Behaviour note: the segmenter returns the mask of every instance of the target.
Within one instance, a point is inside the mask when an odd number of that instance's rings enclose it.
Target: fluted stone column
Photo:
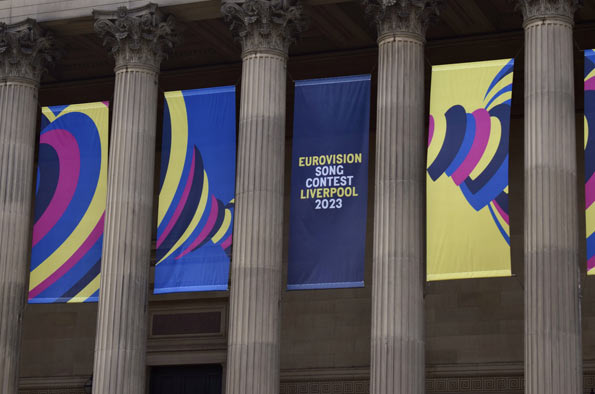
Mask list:
[[[378,71],[375,200],[373,258],[371,358],[371,394],[420,394],[424,392],[425,360],[424,356],[423,269],[425,260],[424,239],[425,168],[424,89],[424,47],[426,26],[430,17],[437,14],[437,1],[418,0],[394,1],[364,1],[367,11],[377,23],[379,52]]]
[[[44,64],[52,60],[52,40],[32,19],[20,23],[9,25],[0,23],[0,394],[16,394],[18,387],[18,372],[20,349],[22,319],[27,293],[27,284],[31,239],[31,215],[32,189],[36,126],[38,110],[38,88]]]
[[[577,180],[573,50],[573,16],[578,0],[524,0],[520,2],[524,17],[525,41],[525,214],[524,218],[525,294],[525,364],[526,394],[541,394],[582,393],[582,364],[579,286]]]
[[[147,305],[151,241],[155,144],[158,79],[160,63],[166,51],[171,48],[175,39],[172,16],[167,18],[153,4],[143,7],[129,10],[123,7],[114,12],[93,12],[96,19],[95,28],[115,57],[115,86],[109,158],[108,185],[102,260],[99,309],[95,349],[93,392],[99,394],[145,394],[147,328],[148,324]]]
[[[236,37],[241,41],[243,66],[242,73],[236,194],[236,210],[231,278],[230,311],[230,324],[227,365],[226,390],[227,394],[275,394],[279,393],[280,321],[280,301],[282,258],[284,163],[286,99],[286,68],[288,47],[301,28],[301,8],[291,1],[245,0],[240,2],[230,1],[222,3],[222,12]]]

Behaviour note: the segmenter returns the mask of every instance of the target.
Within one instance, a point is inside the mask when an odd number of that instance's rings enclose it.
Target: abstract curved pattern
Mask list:
[[[514,59],[433,67],[429,127],[427,181],[428,233],[428,280],[437,280],[510,275],[510,242],[508,200],[508,169],[510,116]]]
[[[205,89],[169,92],[165,93],[165,109],[163,133],[157,238],[157,262],[155,274],[155,293],[218,290],[227,290],[232,241],[235,183],[235,87],[221,87]]]
[[[587,242],[587,271],[588,275],[595,275],[595,174],[595,69],[595,50],[585,50],[584,80],[584,133],[585,187],[586,228]]]
[[[76,302],[98,301],[104,217],[107,183],[108,135],[109,108],[106,102],[48,107],[42,109],[35,202],[29,297],[29,303]]]

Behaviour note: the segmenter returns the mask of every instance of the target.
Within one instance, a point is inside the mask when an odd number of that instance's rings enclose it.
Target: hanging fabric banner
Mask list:
[[[165,96],[157,236],[156,246],[155,293],[227,290],[232,243],[235,184],[236,130],[235,109],[235,86],[166,92]]]
[[[98,298],[107,183],[108,135],[109,112],[108,103],[94,103],[47,107],[42,110],[35,198],[29,298],[29,303],[80,302],[96,302]]]
[[[595,69],[595,50],[585,50],[584,80],[584,151],[585,173],[585,194],[587,250],[587,275],[595,275],[595,174]]]
[[[290,208],[290,220],[288,278],[288,290],[354,287],[362,287],[364,282],[364,260],[367,204],[369,117],[370,105],[370,75],[311,80],[297,81],[295,85],[295,100]]]
[[[510,120],[514,59],[436,66],[432,67],[432,77],[427,164],[427,277],[428,281],[466,278],[511,276],[508,198],[508,169]]]

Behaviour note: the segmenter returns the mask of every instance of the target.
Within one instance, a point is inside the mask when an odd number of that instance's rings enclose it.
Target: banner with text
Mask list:
[[[98,102],[85,104],[46,107],[42,108],[41,125],[36,182],[30,280],[28,297],[30,303],[81,302],[96,302],[98,298],[107,183],[108,137],[109,110],[108,103]]]
[[[584,151],[585,173],[585,195],[587,250],[587,275],[595,275],[595,173],[595,50],[585,50],[584,79]]]
[[[514,59],[436,66],[432,68],[428,149],[427,160],[427,277],[429,281],[450,279],[507,276],[511,276],[508,195],[508,168],[510,116]]]
[[[369,120],[370,102],[370,75],[299,81],[295,83],[295,100],[290,209],[288,290],[354,287],[362,287],[364,283],[364,262],[367,204]]]
[[[232,243],[235,183],[236,126],[235,113],[235,86],[166,92],[165,96],[157,236],[156,246],[155,293],[227,290]]]

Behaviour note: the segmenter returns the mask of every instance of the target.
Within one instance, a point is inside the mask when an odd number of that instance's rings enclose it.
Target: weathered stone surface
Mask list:
[[[38,84],[43,69],[53,58],[52,54],[53,42],[39,27],[34,20],[29,19],[21,23],[12,25],[0,24],[0,356],[0,393],[16,394],[20,352],[22,321],[27,293],[27,272],[30,247],[32,189],[38,97]]]
[[[224,2],[222,10],[232,30],[242,40],[243,56],[236,191],[236,213],[234,228],[234,253],[231,270],[230,319],[226,392],[232,394],[275,394],[279,393],[280,349],[280,318],[283,226],[284,172],[287,48],[300,28],[301,8],[282,1],[248,0],[241,3]]]
[[[230,23],[230,28],[237,39],[241,42],[244,54],[255,51],[277,51],[286,55],[290,45],[305,27],[301,6],[296,0],[251,0],[231,1],[225,0],[222,5],[221,10],[226,22]]]
[[[95,352],[93,391],[97,393],[124,394],[144,394],[146,379],[146,352],[148,317],[147,306],[151,244],[156,121],[159,65],[165,49],[169,47],[172,27],[169,23],[162,24],[159,10],[153,5],[129,11],[119,8],[115,22],[99,18],[96,25],[101,34],[111,34],[112,52],[116,57],[116,73],[110,147],[107,197],[101,273],[101,281]],[[95,14],[101,18],[104,14]]]
[[[423,274],[424,256],[424,159],[425,151],[423,114],[424,110],[423,41],[405,38],[387,38],[379,44],[378,124],[377,129],[374,223],[372,317],[372,335],[371,394],[387,394],[399,392],[423,394],[424,384]]]
[[[422,394],[424,390],[425,357],[424,350],[424,328],[423,277],[425,257],[424,240],[425,140],[424,119],[424,51],[425,31],[430,18],[438,12],[439,1],[418,0],[386,1],[364,1],[367,11],[376,21],[379,37],[376,161],[374,221],[371,356],[370,389],[372,394],[390,394],[400,392],[414,394]]]
[[[411,34],[416,35],[424,39],[426,30],[429,23],[432,18],[438,15],[442,0],[363,0],[362,3],[369,17],[375,22],[378,33],[378,39],[381,40],[385,35],[396,34]]]
[[[54,47],[54,41],[52,37],[49,33],[43,31],[39,25],[31,18],[19,23],[8,25],[0,22],[0,81],[20,79],[33,84],[38,84],[41,77],[42,73],[47,65],[54,61],[56,54]]]
[[[526,1],[522,3],[525,8],[525,189],[524,232],[525,281],[525,361],[526,394],[582,393],[582,361],[579,289],[580,283],[578,228],[576,141],[575,117],[572,14],[576,1]],[[549,15],[542,16],[545,9]]]
[[[518,0],[518,6],[521,10],[526,23],[535,18],[546,18],[550,17],[561,18],[567,18],[572,22],[574,13],[583,2],[583,0]]]
[[[103,38],[104,46],[109,47],[116,60],[116,68],[138,66],[151,67],[158,71],[161,62],[173,48],[179,39],[175,31],[175,20],[172,15],[166,16],[161,12],[155,4],[149,4],[143,7],[132,9],[121,7],[114,11],[94,11],[93,14],[96,19],[94,27],[98,35]]]

